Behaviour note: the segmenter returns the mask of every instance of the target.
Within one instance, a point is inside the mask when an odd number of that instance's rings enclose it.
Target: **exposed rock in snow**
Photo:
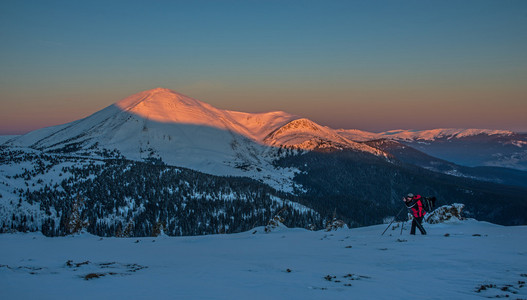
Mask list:
[[[343,221],[342,220],[334,219],[333,220],[333,221],[328,223],[325,230],[328,231],[335,231],[341,229],[349,229],[348,225]]]
[[[451,205],[446,205],[442,206],[427,214],[424,219],[427,223],[434,224],[453,221],[458,221],[466,219],[462,215],[462,211],[466,205],[463,204],[455,203]]]
[[[283,224],[285,222],[285,218],[281,216],[284,213],[289,209],[285,207],[280,210],[281,211],[276,212],[275,216],[271,219],[269,220],[267,225],[265,226],[264,231],[267,233],[271,233],[269,232],[285,229],[287,229],[287,226]]]
[[[282,223],[286,220],[284,218],[278,215],[275,215],[268,223],[265,227],[264,230],[267,234],[268,233],[278,230],[288,228]]]

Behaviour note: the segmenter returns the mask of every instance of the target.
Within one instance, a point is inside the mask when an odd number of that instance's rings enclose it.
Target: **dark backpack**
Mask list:
[[[436,200],[436,197],[422,197],[421,201],[423,205],[423,209],[428,212],[432,211],[434,209]]]

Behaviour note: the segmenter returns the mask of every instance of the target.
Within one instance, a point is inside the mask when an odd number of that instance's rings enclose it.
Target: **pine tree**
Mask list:
[[[82,229],[86,228],[89,224],[88,222],[83,220],[82,214],[82,210],[84,206],[84,200],[78,193],[76,200],[72,204],[66,230],[67,234],[74,234],[79,233]]]
[[[123,231],[121,237],[129,237],[131,236],[134,224],[134,218],[132,217]]]

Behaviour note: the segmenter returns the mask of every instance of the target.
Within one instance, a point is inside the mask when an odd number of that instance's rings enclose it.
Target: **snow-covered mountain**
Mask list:
[[[86,118],[68,124],[37,130],[9,141],[7,145],[33,148],[39,150],[82,153],[86,154],[92,150],[103,148],[111,150],[115,149],[129,159],[140,160],[150,158],[161,158],[169,164],[198,169],[215,174],[229,173],[234,168],[224,168],[221,162],[228,161],[234,164],[244,164],[246,160],[252,160],[250,153],[261,152],[254,143],[250,143],[240,132],[244,131],[244,127],[239,125],[226,114],[204,103],[164,89],[156,89],[136,94],[120,101]],[[243,151],[234,151],[236,146]]]
[[[205,103],[164,88],[157,88],[135,94],[120,101],[86,118],[67,124],[37,130],[11,140],[7,144],[13,146],[23,146],[39,149],[53,150],[71,147],[87,149],[94,146],[99,146],[109,148],[115,148],[122,151],[124,155],[137,155],[137,148],[144,148],[148,145],[157,146],[156,151],[168,147],[173,155],[177,155],[178,150],[190,148],[194,151],[206,150],[225,154],[231,151],[224,148],[230,148],[231,141],[246,138],[253,138],[252,133],[235,119],[242,117],[213,107]],[[283,112],[277,119],[275,126],[280,126],[280,120],[288,121],[295,118]],[[273,119],[264,115],[265,120]]]
[[[83,119],[66,124],[37,130],[9,140],[4,145],[32,148],[40,150],[66,152],[92,156],[104,149],[111,151],[116,150],[126,158],[135,160],[160,159],[167,164],[184,167],[216,175],[234,175],[271,180],[281,186],[292,177],[292,170],[277,170],[272,164],[279,147],[287,146],[306,150],[328,147],[346,148],[381,155],[381,151],[349,140],[341,136],[334,130],[284,112],[274,112],[254,114],[218,109],[208,104],[165,88],[157,88],[135,94],[116,103]]]

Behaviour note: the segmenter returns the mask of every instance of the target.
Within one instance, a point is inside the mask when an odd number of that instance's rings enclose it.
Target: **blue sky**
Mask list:
[[[527,1],[480,1],[0,1],[0,134],[25,132],[36,128],[68,122],[86,116],[131,94],[160,86],[172,89],[221,108],[253,112],[283,110],[310,118],[319,123],[337,128],[355,128],[374,131],[403,128],[468,127],[527,130]]]

